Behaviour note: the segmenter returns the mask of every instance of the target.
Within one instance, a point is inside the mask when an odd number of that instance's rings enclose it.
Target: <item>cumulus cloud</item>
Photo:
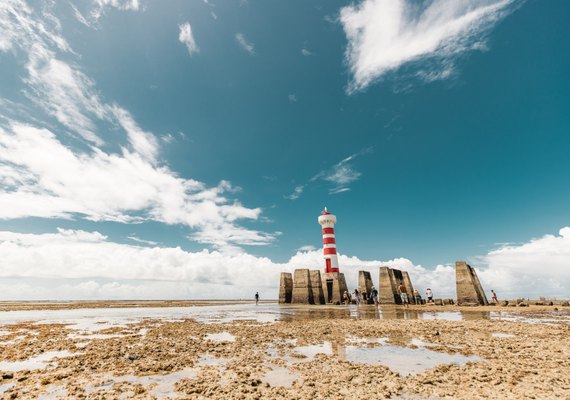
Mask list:
[[[570,296],[570,227],[565,227],[560,230],[558,235],[547,235],[519,245],[504,245],[481,258],[482,263],[487,264],[489,268],[483,269],[480,273],[480,279],[485,286],[493,289],[507,297],[512,297],[519,294],[525,297],[535,298],[548,294],[552,296],[566,297]]]
[[[122,154],[110,154],[97,149],[87,153],[72,150],[61,143],[50,130],[15,123],[7,127],[0,126],[0,169],[6,187],[0,190],[0,219],[8,219],[34,216],[48,218],[69,218],[78,214],[95,221],[101,220],[127,222],[150,220],[171,224],[182,224],[197,230],[192,236],[197,241],[222,247],[227,244],[250,245],[268,244],[276,235],[244,228],[236,225],[237,220],[257,220],[262,210],[247,208],[235,200],[231,201],[226,195],[237,192],[228,181],[221,181],[217,187],[209,187],[198,181],[180,178],[165,166],[156,166],[146,153],[123,149]],[[134,140],[140,142],[135,145],[146,149],[147,142],[144,133],[137,132]]]
[[[52,3],[48,3],[39,13],[21,0],[8,0],[0,4],[0,28],[9,34],[0,38],[0,51],[13,50],[11,54],[24,56],[23,93],[45,113],[22,113],[18,104],[3,99],[16,116],[9,118],[3,106],[0,122],[0,219],[32,217],[53,218],[71,218],[82,217],[96,221],[138,222],[150,220],[171,224],[181,224],[191,228],[190,237],[202,243],[235,250],[235,246],[267,244],[277,235],[241,227],[237,223],[242,220],[258,220],[262,209],[243,207],[240,202],[232,198],[236,191],[229,182],[222,180],[218,186],[210,187],[191,179],[182,178],[158,161],[160,144],[155,135],[141,128],[132,115],[118,104],[105,102],[90,79],[72,59],[81,59],[70,47],[63,36],[60,22],[51,12]],[[103,150],[104,141],[99,133],[102,125],[124,134],[127,143],[122,143],[121,134],[114,137],[119,153]],[[102,0],[95,3],[99,7],[113,7],[123,10],[139,10],[139,1]],[[71,146],[72,142],[60,138],[62,132],[84,139],[82,150]],[[46,123],[46,117],[55,119]]]
[[[235,36],[237,42],[241,48],[251,55],[255,55],[255,51],[253,43],[249,42],[242,33],[236,33]]]
[[[482,49],[486,33],[513,8],[514,0],[431,0],[419,3],[408,0],[364,0],[359,3],[343,7],[340,11],[340,17],[348,42],[346,53],[346,59],[353,76],[348,91],[361,90],[386,74],[412,62],[427,61],[429,65],[425,64],[420,68],[419,75],[427,80],[442,79],[449,77],[453,68],[453,59],[458,55],[474,49]]]
[[[297,268],[323,269],[322,251],[309,245],[303,247],[285,263],[276,263],[265,257],[257,257],[246,253],[230,254],[214,251],[187,252],[179,248],[137,246],[115,243],[99,232],[58,229],[56,233],[30,234],[0,231],[0,289],[6,299],[35,299],[184,298],[250,298],[255,291],[260,291],[264,298],[277,298],[280,272],[292,272]],[[568,298],[570,285],[570,226],[560,230],[560,235],[548,235],[517,246],[506,246],[492,251],[477,261],[488,265],[475,268],[487,293],[493,288],[506,298],[547,296]],[[388,266],[408,271],[414,286],[422,292],[429,286],[437,297],[455,297],[455,268],[450,265],[439,265],[432,269],[416,264],[405,257],[388,260],[363,260],[357,257],[339,254],[339,263],[350,288],[356,287],[358,270],[370,271],[374,282],[378,287],[378,267]]]
[[[179,41],[184,44],[185,44],[188,51],[189,55],[199,52],[199,48],[196,43],[193,35],[191,26],[189,22],[185,22],[179,26]]]

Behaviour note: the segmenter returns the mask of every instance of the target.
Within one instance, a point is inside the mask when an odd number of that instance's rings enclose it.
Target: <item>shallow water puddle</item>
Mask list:
[[[12,372],[16,372],[26,370],[35,370],[45,368],[51,362],[56,358],[62,358],[74,356],[79,353],[72,353],[68,351],[50,351],[52,352],[47,352],[35,357],[22,361],[0,361],[0,370],[5,371]]]
[[[47,389],[46,393],[42,394],[39,395],[38,400],[47,400],[64,399],[68,398],[68,393],[66,389],[62,386],[54,385],[50,385]]]
[[[317,354],[333,355],[333,348],[331,342],[326,341],[321,344],[301,346],[294,347],[293,352],[302,355],[306,357],[302,359],[294,359],[294,361],[299,362],[308,362],[313,361]]]
[[[214,356],[210,354],[202,354],[195,365],[199,367],[202,366],[222,366],[231,362],[235,360],[232,358],[222,358]]]
[[[205,337],[206,340],[209,340],[219,342],[234,342],[236,338],[236,337],[228,332],[223,332],[219,333],[207,334]]]
[[[266,373],[262,378],[262,382],[266,383],[273,387],[291,387],[294,381],[300,379],[300,374],[292,372],[288,369],[284,367],[276,366],[271,366],[272,369]]]
[[[8,383],[6,384],[1,384],[0,387],[0,394],[2,394],[9,390],[16,385],[14,384],[16,383]]]
[[[380,365],[384,365],[393,371],[403,375],[409,375],[421,373],[442,364],[463,365],[469,362],[475,362],[482,361],[481,357],[473,356],[468,357],[460,354],[452,354],[437,352],[424,347],[410,348],[385,344],[373,347],[345,346],[342,353],[344,359],[353,363]]]
[[[511,338],[516,336],[512,334],[502,333],[492,333],[491,335],[492,337],[501,338]]]
[[[175,384],[182,379],[190,379],[195,378],[197,374],[196,371],[191,368],[187,368],[182,370],[168,374],[162,375],[138,376],[128,375],[116,377],[107,376],[108,381],[100,385],[88,385],[84,388],[87,395],[107,389],[115,383],[121,383],[140,384],[147,387],[152,386],[152,389],[149,390],[149,394],[159,399],[170,397],[175,393]],[[129,397],[129,392],[123,394]]]

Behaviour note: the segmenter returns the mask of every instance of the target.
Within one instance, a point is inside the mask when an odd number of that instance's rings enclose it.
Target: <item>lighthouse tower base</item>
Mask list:
[[[344,274],[337,272],[331,272],[329,273],[324,273],[321,278],[325,304],[329,304],[327,303],[340,304],[343,300],[343,296],[344,292],[348,290]]]

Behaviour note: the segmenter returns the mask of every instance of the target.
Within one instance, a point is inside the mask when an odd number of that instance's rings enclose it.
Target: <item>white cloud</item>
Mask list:
[[[545,294],[568,297],[570,293],[570,227],[561,228],[558,235],[546,235],[537,239],[533,239],[526,243],[514,245],[504,245],[482,257],[481,262],[487,264],[488,268],[483,269],[479,274],[481,281],[489,290],[493,289],[506,297],[513,297],[518,294],[527,297],[536,298]]]
[[[304,185],[300,185],[295,187],[293,193],[287,196],[285,196],[287,199],[294,200],[298,199],[301,195],[303,191],[305,186]]]
[[[253,43],[249,42],[242,33],[236,33],[235,36],[236,40],[241,48],[251,55],[255,55],[255,51]]]
[[[127,238],[138,243],[144,244],[152,246],[156,246],[158,243],[158,242],[147,240],[141,239],[135,236],[128,236]]]
[[[108,8],[114,8],[123,11],[137,11],[141,9],[139,0],[93,0],[94,7],[91,13],[91,17],[95,22],[101,17]]]
[[[196,43],[193,35],[191,26],[189,22],[185,22],[179,26],[179,41],[186,45],[189,55],[199,52],[199,48]]]
[[[314,183],[318,181],[326,181],[330,186],[328,190],[329,194],[337,194],[349,191],[352,189],[348,186],[360,178],[363,175],[353,167],[352,162],[358,157],[371,152],[373,148],[367,148],[357,153],[352,154],[331,167],[318,173],[309,179],[309,183],[296,186],[291,194],[283,197],[292,200],[297,200],[301,195],[310,183]]]
[[[61,143],[50,130],[14,123],[6,127],[0,126],[0,164],[3,182],[10,184],[0,190],[0,220],[34,216],[46,218],[70,218],[76,214],[95,221],[101,220],[127,222],[150,220],[171,224],[183,224],[195,230],[192,236],[197,241],[221,247],[228,245],[257,245],[270,243],[276,235],[239,227],[236,223],[240,220],[258,220],[262,209],[244,207],[238,201],[229,199],[225,196],[237,191],[228,181],[221,181],[217,187],[209,187],[198,181],[180,178],[167,167],[155,165],[155,160],[146,156],[144,151],[136,152],[124,148],[122,154],[110,154],[96,148],[89,152],[73,151]],[[146,146],[145,135],[135,136],[135,147]]]
[[[390,71],[394,71],[406,64],[427,59],[430,63],[427,71],[420,71],[420,75],[426,80],[443,79],[449,76],[453,68],[453,58],[461,53],[483,47],[481,43],[487,31],[511,10],[514,0],[432,0],[419,3],[408,0],[364,0],[358,4],[343,7],[340,12],[340,19],[348,40],[346,59],[354,78],[348,91],[361,90]]]
[[[136,222],[146,220],[185,225],[192,229],[191,237],[202,243],[212,244],[220,248],[246,244],[268,244],[276,235],[237,226],[239,220],[258,220],[261,210],[248,208],[225,196],[235,193],[235,188],[223,180],[217,187],[207,187],[203,183],[179,177],[172,171],[158,162],[159,142],[154,134],[141,128],[130,113],[117,104],[104,102],[96,89],[95,84],[75,63],[62,59],[79,59],[62,36],[60,21],[49,12],[53,4],[46,5],[40,14],[20,0],[8,0],[0,4],[0,27],[11,34],[2,37],[0,50],[16,49],[27,58],[25,62],[24,94],[65,128],[78,134],[90,144],[86,150],[79,151],[65,145],[55,134],[59,129],[40,129],[47,125],[42,114],[29,119],[34,123],[19,122],[2,115],[0,127],[0,181],[5,185],[0,188],[0,219],[29,217],[58,218],[73,218],[79,216],[98,221]],[[125,133],[128,143],[121,145],[120,136],[116,140],[121,148],[118,154],[102,150],[103,140],[98,134],[101,123]],[[121,10],[139,10],[139,1],[111,1],[96,1],[95,7],[114,7]],[[18,121],[23,113],[16,113]]]
[[[297,98],[295,94],[289,94],[288,96],[288,100],[291,102],[297,102]]]
[[[306,48],[302,48],[301,51],[302,55],[306,56],[310,56],[314,54],[313,53],[307,49]]]
[[[308,252],[318,250],[312,245],[304,245],[297,249],[298,252]]]
[[[291,272],[297,268],[323,269],[322,251],[309,245],[303,247],[285,263],[276,263],[267,258],[243,253],[230,254],[213,251],[188,252],[179,248],[145,247],[114,243],[101,233],[59,229],[57,233],[45,234],[28,234],[0,231],[0,289],[5,299],[29,299],[46,298],[50,299],[159,298],[249,298],[258,289],[266,299],[277,298],[280,272]],[[476,269],[487,294],[492,287],[504,298],[549,296],[568,297],[570,285],[570,226],[560,230],[560,235],[548,235],[521,245],[504,247],[493,251],[483,258],[489,262],[488,266]],[[374,283],[378,288],[378,267],[389,266],[408,271],[414,286],[423,293],[427,287],[431,287],[436,297],[455,297],[455,270],[453,266],[441,265],[428,269],[405,258],[384,261],[376,260],[368,261],[340,254],[339,259],[340,268],[345,274],[349,288],[356,287],[358,270],[370,271]]]

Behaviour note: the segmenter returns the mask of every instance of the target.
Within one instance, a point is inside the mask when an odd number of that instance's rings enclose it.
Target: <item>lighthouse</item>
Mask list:
[[[341,304],[343,293],[348,290],[344,274],[340,273],[336,245],[336,240],[334,226],[336,223],[336,216],[330,213],[325,207],[318,218],[318,222],[322,228],[323,254],[325,262],[325,269],[322,278],[322,286],[325,303],[330,303]]]
[[[336,223],[336,216],[328,212],[326,206],[318,218],[318,222],[322,227],[323,254],[325,261],[325,268],[324,272],[327,273],[339,272],[338,257],[337,258],[336,241],[334,227]]]

